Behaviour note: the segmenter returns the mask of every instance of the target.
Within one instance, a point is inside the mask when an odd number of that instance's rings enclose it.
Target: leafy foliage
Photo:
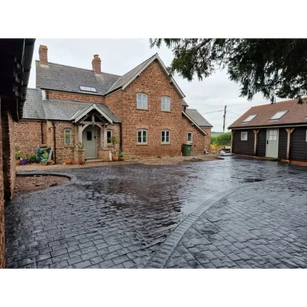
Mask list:
[[[211,136],[211,144],[219,146],[228,145],[232,144],[231,143],[231,132],[226,132],[228,133],[224,133],[218,136]]]
[[[160,47],[163,41],[174,53],[174,59],[168,69],[171,75],[175,72],[190,81],[191,81],[195,75],[201,80],[209,76],[218,68],[226,68],[230,79],[240,84],[240,96],[251,100],[256,93],[262,93],[264,97],[274,102],[276,96],[282,98],[299,98],[299,102],[302,103],[301,97],[307,96],[307,39],[157,39],[150,39],[151,47],[156,46]]]

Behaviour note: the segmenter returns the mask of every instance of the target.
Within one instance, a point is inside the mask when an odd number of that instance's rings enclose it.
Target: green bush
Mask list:
[[[231,132],[227,132],[227,133],[222,134],[218,136],[211,136],[211,144],[219,146],[227,146],[231,145]]]

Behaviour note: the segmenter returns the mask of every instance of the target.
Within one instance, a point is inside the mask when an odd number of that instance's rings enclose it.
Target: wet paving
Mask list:
[[[307,178],[307,169],[276,162],[229,157],[229,159],[207,162],[183,163],[178,165],[158,166],[131,164],[65,170],[66,173],[76,176],[77,180],[71,184],[19,195],[12,201],[6,204],[5,212],[6,226],[7,268],[143,268],[158,267],[181,268],[307,267],[307,201],[304,183]]]

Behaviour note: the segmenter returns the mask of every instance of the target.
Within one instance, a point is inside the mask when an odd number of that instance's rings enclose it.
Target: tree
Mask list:
[[[230,79],[240,84],[240,96],[251,100],[256,93],[262,93],[265,98],[274,102],[276,96],[282,98],[299,98],[299,103],[302,103],[302,97],[307,95],[307,39],[159,39],[150,39],[150,45],[160,47],[162,42],[173,51],[174,57],[170,67],[168,69],[171,75],[176,72],[184,78],[191,81],[195,75],[201,80],[209,76],[217,69],[226,68]]]

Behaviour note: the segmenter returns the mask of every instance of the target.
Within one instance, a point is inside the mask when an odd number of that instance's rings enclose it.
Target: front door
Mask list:
[[[266,157],[278,158],[278,148],[279,130],[277,129],[267,129],[266,142]]]
[[[86,159],[97,158],[97,153],[96,134],[96,127],[90,126],[89,126],[88,127],[84,129],[82,136],[82,141],[84,145],[85,155],[85,157]]]

